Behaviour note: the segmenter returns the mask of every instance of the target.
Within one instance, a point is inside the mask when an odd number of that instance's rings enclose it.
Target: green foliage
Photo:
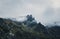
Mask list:
[[[13,21],[9,19],[6,19],[0,18],[0,39],[60,39],[60,27],[54,27],[48,28],[48,30],[44,27],[45,26],[40,23],[35,23],[37,24],[33,23],[29,25],[31,26],[29,28],[28,25],[23,23],[24,22],[20,23],[22,22]],[[30,18],[32,18],[31,16]],[[29,19],[28,18],[28,20],[29,20]],[[30,21],[31,21],[31,20],[30,19]],[[34,27],[31,27],[32,26]]]

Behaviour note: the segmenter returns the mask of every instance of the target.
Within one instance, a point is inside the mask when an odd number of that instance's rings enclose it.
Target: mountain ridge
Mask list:
[[[59,34],[60,30],[60,26],[55,25],[58,27],[53,26],[53,27],[46,28],[45,26],[40,23],[38,23],[32,24],[34,23],[28,24],[28,25],[23,22],[20,22],[14,21],[10,19],[0,18],[0,39],[59,39],[60,37],[60,32]],[[29,23],[27,21],[29,21],[28,19],[26,22]],[[52,35],[52,33],[53,33],[53,34]]]

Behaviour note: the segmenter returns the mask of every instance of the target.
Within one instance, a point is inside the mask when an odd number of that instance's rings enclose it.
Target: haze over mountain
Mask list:
[[[0,0],[0,39],[60,39],[60,0]]]
[[[32,18],[32,15],[27,15],[26,17],[27,19],[21,22],[22,21],[11,20],[13,19],[0,18],[0,39],[60,39],[60,26],[56,25],[49,27],[45,26],[39,22],[38,24],[33,16]]]
[[[49,24],[53,24],[54,22],[60,22],[60,0],[0,0],[0,17],[16,17],[14,18],[21,16],[22,15],[26,16],[27,14],[31,14],[35,17],[38,22],[40,22],[45,25]],[[60,24],[60,23],[59,23],[59,24]]]

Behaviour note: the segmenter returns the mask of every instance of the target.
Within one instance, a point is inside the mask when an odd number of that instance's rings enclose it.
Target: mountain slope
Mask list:
[[[51,34],[52,39],[60,39],[60,26],[54,26],[49,28],[48,29],[50,36]]]
[[[18,24],[20,22],[16,22],[9,19],[6,19],[0,18],[0,39],[37,39],[44,38],[46,37],[41,37],[39,34],[41,33],[37,32],[36,32],[32,29],[31,28],[29,29],[30,28],[24,25],[22,24],[24,23]]]
[[[40,23],[35,23],[31,21],[33,23],[26,25],[28,24],[23,23],[25,22],[20,22],[14,21],[10,19],[8,19],[0,18],[0,39],[60,39],[60,26],[55,26],[47,28],[43,25]],[[27,21],[27,23],[28,23],[28,22]]]

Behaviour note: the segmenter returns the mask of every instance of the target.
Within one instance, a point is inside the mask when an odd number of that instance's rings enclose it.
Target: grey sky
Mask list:
[[[22,15],[32,14],[36,19],[36,20],[41,22],[43,24],[48,24],[49,23],[50,24],[56,21],[59,22],[60,20],[60,0],[0,0],[0,17],[18,17]]]

